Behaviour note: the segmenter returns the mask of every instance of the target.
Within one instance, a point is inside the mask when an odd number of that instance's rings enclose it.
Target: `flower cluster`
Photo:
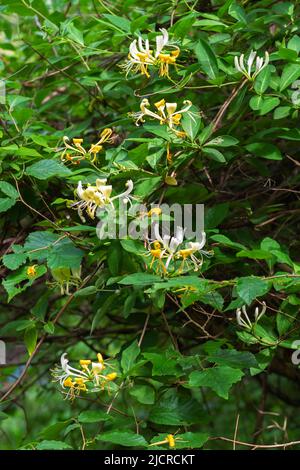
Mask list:
[[[111,143],[112,129],[106,128],[100,133],[100,138],[96,144],[92,144],[88,151],[82,146],[83,142],[83,138],[72,138],[72,146],[69,142],[69,138],[66,136],[64,136],[63,140],[65,147],[63,151],[60,160],[70,162],[74,164],[79,164],[81,160],[88,159],[93,163],[97,158],[98,153],[102,151],[103,147],[102,144],[106,142]]]
[[[150,77],[149,71],[149,67],[158,67],[160,77],[169,77],[169,66],[172,65],[176,66],[176,60],[180,53],[180,49],[175,43],[170,41],[167,29],[162,28],[160,30],[162,34],[156,37],[156,47],[152,50],[148,39],[142,40],[144,39],[140,36],[130,44],[129,49],[128,60],[120,66],[126,71],[127,76],[129,72],[140,73],[148,78]]]
[[[265,302],[262,302],[262,308],[260,312],[258,307],[255,308],[254,319],[256,320],[252,323],[247,313],[246,307],[245,305],[240,308],[239,307],[236,311],[236,317],[238,325],[247,330],[252,330],[255,324],[257,324],[261,317],[265,314],[266,310],[267,307]]]
[[[244,75],[248,80],[253,81],[262,70],[268,65],[269,61],[269,55],[267,51],[265,53],[265,57],[263,58],[257,56],[257,52],[252,50],[246,63],[247,69],[245,65],[244,58],[244,54],[241,54],[240,57],[235,56],[234,61],[236,70]],[[255,70],[252,72],[253,65]]]
[[[150,105],[148,99],[143,99],[140,105],[140,111],[135,113],[130,114],[135,119],[137,127],[141,123],[145,122],[145,117],[149,116],[150,118],[155,119],[159,121],[161,125],[166,124],[170,130],[174,132],[177,137],[185,137],[185,132],[181,130],[176,129],[181,123],[182,114],[186,113],[194,120],[192,113],[189,111],[192,105],[192,102],[188,100],[184,100],[182,109],[177,110],[178,104],[176,103],[169,103],[162,99],[154,104],[157,111],[152,111],[149,109]]]
[[[79,181],[77,188],[77,194],[79,201],[74,202],[70,207],[77,209],[80,218],[85,222],[83,215],[85,209],[90,218],[94,219],[95,217],[96,210],[100,208],[106,208],[107,206],[114,207],[114,201],[118,199],[123,201],[125,203],[129,202],[133,198],[130,195],[133,189],[133,184],[132,180],[127,180],[126,185],[127,189],[121,194],[111,197],[112,189],[112,185],[107,185],[107,179],[97,179],[95,185],[88,185],[84,189],[81,181]]]
[[[80,369],[77,369],[69,365],[69,361],[65,352],[61,357],[60,361],[60,365],[51,371],[54,381],[59,383],[60,386],[67,399],[73,399],[77,396],[79,396],[81,392],[94,392],[106,390],[110,391],[110,385],[117,377],[117,372],[106,372],[107,369],[112,369],[108,362],[105,361],[100,353],[97,354],[97,362],[93,362],[89,359],[84,359],[79,361]]]
[[[177,273],[182,273],[185,269],[189,270],[192,265],[195,271],[199,270],[203,263],[203,255],[209,256],[213,253],[202,250],[206,242],[206,236],[205,232],[202,232],[202,238],[201,242],[189,242],[183,245],[184,233],[184,229],[177,226],[175,236],[165,235],[161,237],[157,223],[154,227],[155,236],[155,240],[149,243],[147,256],[151,256],[150,270],[156,265],[156,271],[164,274],[168,273],[171,262],[175,263],[179,260],[180,264]]]

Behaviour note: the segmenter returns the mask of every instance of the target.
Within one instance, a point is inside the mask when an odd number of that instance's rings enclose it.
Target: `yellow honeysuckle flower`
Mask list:
[[[85,222],[83,215],[83,210],[87,210],[86,211],[90,218],[94,219],[97,208],[105,208],[108,206],[114,207],[114,201],[118,199],[122,199],[125,203],[130,201],[132,197],[130,194],[133,189],[133,184],[132,180],[127,180],[126,185],[127,189],[122,193],[116,196],[111,197],[112,190],[112,186],[106,184],[108,179],[102,179],[98,178],[95,185],[90,185],[88,184],[86,188],[84,188],[81,181],[79,181],[76,192],[80,200],[70,205],[72,208],[76,208],[78,212],[80,218]]]
[[[105,380],[110,381],[114,381],[117,377],[117,373],[115,372],[111,372],[113,373],[110,373],[105,376]]]
[[[29,277],[33,277],[36,276],[37,272],[36,271],[36,267],[37,265],[36,264],[28,267],[26,272]]]
[[[154,442],[151,444],[149,444],[149,448],[151,446],[157,446],[165,444],[169,444],[169,448],[175,448],[176,444],[176,441],[181,441],[183,440],[179,437],[174,437],[176,436],[172,434],[168,434],[163,441]]]
[[[69,376],[68,378],[64,380],[63,385],[65,387],[74,387],[74,384],[71,378]]]
[[[96,144],[92,144],[88,151],[82,146],[83,140],[82,138],[73,138],[72,141],[73,145],[70,145],[68,136],[63,137],[65,148],[62,153],[61,158],[62,161],[69,161],[75,164],[79,164],[81,160],[86,159],[90,160],[93,164],[97,157],[97,154],[103,150],[103,146],[102,144],[106,142],[111,143],[111,136],[113,131],[109,128],[105,128],[100,134],[100,138]]]
[[[158,216],[162,214],[162,212],[161,208],[157,207],[150,209],[147,214],[149,218],[150,217],[153,215],[157,215]]]
[[[169,35],[166,29],[162,28],[160,30],[162,34],[156,37],[156,47],[152,48],[150,46],[149,39],[144,39],[140,36],[132,42],[129,47],[129,52],[127,61],[120,66],[125,70],[127,76],[129,72],[140,73],[148,78],[150,77],[149,71],[149,67],[159,67],[159,74],[160,76],[169,78],[169,65],[175,65],[177,57],[179,56],[180,51],[179,47],[169,40]],[[173,50],[164,50],[167,49],[175,49]]]
[[[117,372],[110,372],[105,375],[103,373],[104,370],[113,368],[109,363],[104,361],[103,357],[99,352],[97,355],[98,362],[93,362],[89,359],[84,359],[78,360],[82,370],[70,367],[66,352],[61,357],[61,364],[52,371],[52,375],[55,381],[59,383],[67,398],[73,399],[82,392],[110,390],[110,382],[113,382],[117,377]],[[64,389],[68,389],[68,391],[64,391]]]
[[[190,270],[191,262],[196,272],[199,269],[203,263],[203,255],[209,256],[213,253],[202,250],[206,242],[206,236],[205,232],[202,232],[202,237],[201,242],[189,242],[185,245],[183,245],[184,233],[184,229],[178,226],[173,237],[167,234],[162,237],[159,232],[159,224],[155,222],[154,229],[155,240],[150,243],[148,247],[148,254],[145,256],[151,256],[150,270],[156,263],[156,272],[160,271],[164,274],[168,273],[169,267],[172,261],[176,269],[176,261],[181,259],[181,264],[178,269],[178,273],[182,272],[186,266]],[[200,258],[197,258],[196,253],[199,253]]]
[[[189,111],[193,103],[189,100],[186,100],[183,102],[184,106],[179,110],[177,112],[177,102],[169,103],[162,99],[154,104],[154,105],[158,112],[151,111],[150,106],[148,99],[143,99],[140,105],[140,111],[136,113],[131,113],[131,116],[135,119],[137,127],[141,123],[145,122],[145,117],[149,116],[151,118],[155,119],[159,121],[161,125],[166,124],[170,130],[171,130],[179,137],[184,137],[186,132],[176,129],[181,123],[182,114],[187,113],[194,120],[192,113]]]

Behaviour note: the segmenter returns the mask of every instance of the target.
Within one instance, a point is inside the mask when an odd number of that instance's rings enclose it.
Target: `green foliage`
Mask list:
[[[299,253],[299,181],[300,5],[296,2],[261,0],[162,1],[64,2],[57,0],[3,0],[0,9],[0,177],[1,273],[0,340],[7,342],[8,362],[1,366],[1,449],[73,450],[84,449],[172,449],[171,434],[177,449],[230,449],[232,444],[219,438],[237,436],[236,441],[264,445],[299,440],[299,366],[290,359],[299,339],[300,272]],[[147,206],[129,218],[137,231],[145,229],[150,209],[167,204],[204,204],[206,245],[185,256],[186,244],[173,255],[159,240],[135,239],[129,235],[100,239],[101,222],[109,220],[108,206],[119,207],[124,199],[129,207],[136,202]],[[167,29],[170,41],[152,61],[136,65],[128,56],[130,44],[139,37],[149,39],[153,55],[161,28]],[[78,381],[65,382],[62,367],[68,365],[79,370]],[[262,69],[247,62],[252,49],[265,61]],[[155,214],[156,220],[173,220],[173,214]],[[117,230],[122,229],[122,221],[117,219]]]

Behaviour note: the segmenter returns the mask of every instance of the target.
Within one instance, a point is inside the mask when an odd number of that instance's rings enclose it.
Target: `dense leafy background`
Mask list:
[[[299,338],[300,271],[299,256],[299,107],[292,98],[293,84],[300,76],[300,27],[298,2],[233,0],[187,1],[118,0],[114,1],[6,0],[0,5],[0,76],[6,83],[6,102],[0,105],[0,152],[1,270],[0,337],[7,342],[8,364],[1,369],[0,381],[4,399],[1,404],[0,449],[32,448],[43,449],[87,449],[144,448],[172,433],[178,432],[177,448],[232,449],[232,443],[219,439],[236,437],[239,441],[264,445],[299,440],[299,369],[291,363],[292,343]],[[127,179],[134,180],[134,194],[147,203],[205,203],[206,215],[207,249],[214,250],[214,256],[206,260],[200,272],[165,280],[147,270],[136,245],[120,241],[100,242],[95,233],[96,222],[88,219],[84,227],[76,212],[67,206],[80,179],[93,184],[99,175],[108,176],[117,192],[121,192]],[[113,359],[119,371],[117,396],[114,392],[83,396],[73,402],[65,401],[50,376],[50,370],[66,350],[75,365],[80,358],[95,358],[97,352]],[[127,79],[119,66],[127,59],[129,43],[141,33],[153,39],[161,27],[165,27],[181,48],[177,70],[171,69],[171,81],[153,73],[150,78],[129,73]],[[191,100],[199,114],[196,123],[185,122],[188,139],[181,141],[153,122],[137,128],[128,113],[138,111],[141,98],[146,96],[152,103],[163,98],[169,101]],[[99,157],[95,165],[85,161],[79,165],[61,164],[62,137],[84,137],[86,143],[93,143],[105,127],[113,128],[114,140]],[[245,83],[234,67],[234,55],[247,54],[254,48],[262,57],[267,49],[271,62],[253,83]],[[264,299],[268,308],[253,337],[236,323],[235,310],[246,303],[250,317]],[[58,284],[81,266],[81,276],[70,289],[71,297],[62,293]],[[23,379],[9,395],[5,394],[22,372],[30,354],[32,361]],[[28,278],[27,267],[37,263],[35,279]],[[171,140],[172,164],[166,161],[166,145]],[[215,127],[218,111],[225,111]]]

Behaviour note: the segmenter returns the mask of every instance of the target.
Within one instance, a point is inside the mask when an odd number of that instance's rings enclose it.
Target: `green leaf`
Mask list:
[[[279,90],[282,91],[286,89],[288,87],[296,80],[300,77],[300,64],[288,64],[284,66],[282,74],[280,79]]]
[[[126,285],[145,286],[150,284],[154,284],[156,282],[161,282],[164,280],[159,276],[155,275],[146,273],[135,273],[124,277],[124,278],[117,283],[121,284]]]
[[[229,147],[237,145],[239,142],[239,140],[229,135],[222,135],[216,137],[205,144],[206,147],[206,145],[210,147],[214,146],[221,147]]]
[[[36,447],[37,450],[71,450],[72,448],[70,445],[62,441],[50,440],[44,440],[40,442]]]
[[[172,375],[179,376],[181,371],[178,365],[178,355],[175,351],[169,350],[170,351],[165,351],[161,353],[144,353],[143,356],[153,364],[152,372],[152,376],[161,376]]]
[[[54,177],[66,177],[71,175],[72,173],[67,167],[60,163],[54,160],[46,159],[35,163],[27,168],[26,173],[31,176],[40,180],[45,180]]]
[[[256,96],[252,97],[249,103],[250,107],[257,112],[258,110],[260,115],[264,115],[270,112],[271,111],[280,104],[280,99],[276,97],[274,97],[266,96],[266,97],[259,95],[260,96]]]
[[[290,114],[292,108],[290,107],[292,106],[279,106],[281,107],[277,107],[274,111],[274,116],[273,114],[274,119],[282,119],[286,117]]]
[[[134,387],[129,391],[130,395],[137,399],[138,402],[142,404],[149,405],[150,405],[154,404],[155,400],[155,392],[154,388],[149,385],[143,384],[145,385],[140,385],[135,383]]]
[[[47,440],[55,439],[60,436],[62,432],[67,426],[70,421],[71,420],[67,420],[65,421],[61,421],[50,425],[45,428],[39,433],[39,437],[42,439],[49,439]]]
[[[86,297],[90,295],[93,295],[97,293],[98,289],[96,286],[89,286],[75,292],[74,297]]]
[[[231,389],[232,385],[240,381],[244,374],[241,370],[226,366],[218,366],[214,367],[200,371],[195,371],[191,373],[189,377],[189,381],[188,385],[192,388],[197,387],[206,387],[210,388],[218,394],[221,398],[228,399],[229,397],[229,390]]]
[[[192,106],[189,112],[188,113],[184,113],[181,122],[183,129],[191,140],[194,141],[199,131],[201,123],[201,118],[198,113],[198,111],[196,107]]]
[[[263,69],[256,78],[254,82],[254,87],[255,91],[259,94],[263,94],[266,91],[269,86],[271,78],[271,71],[272,67],[268,65],[268,66]]]
[[[241,23],[247,24],[248,20],[247,16],[244,9],[234,1],[229,7],[228,12],[229,16],[230,15],[238,21],[243,22]]]
[[[240,250],[241,249],[246,249],[244,248],[246,247],[239,243],[231,241],[229,238],[224,235],[220,234],[210,236],[211,240],[216,241],[225,246],[226,246]]]
[[[262,158],[268,159],[271,160],[281,160],[282,156],[280,150],[274,145],[270,143],[264,142],[253,142],[253,143],[246,145],[245,148],[251,153]]]
[[[4,265],[8,268],[12,270],[14,270],[21,266],[26,260],[27,258],[27,254],[25,253],[11,253],[13,254],[8,254],[3,256],[2,260]]]
[[[179,438],[180,436],[180,440],[175,441],[176,445],[176,449],[201,449],[205,443],[209,438],[209,434],[200,432],[187,432],[176,436],[175,437]]]
[[[33,284],[35,280],[45,274],[47,270],[45,266],[37,266],[36,269],[36,274],[34,278],[29,279],[27,273],[27,268],[25,267],[21,268],[18,270],[8,275],[2,282],[3,286],[8,294],[8,302],[14,297],[24,291]],[[28,282],[22,282],[26,280]]]
[[[140,353],[140,348],[136,340],[130,345],[130,346],[123,351],[121,359],[121,366],[124,373],[124,374],[128,374],[133,367],[137,358]]]
[[[78,421],[85,424],[90,423],[95,423],[100,422],[111,421],[113,420],[112,416],[101,410],[88,410],[80,413],[78,417]]]
[[[172,388],[170,388],[161,395],[150,411],[149,420],[154,423],[161,425],[175,426],[188,425],[202,421],[205,419],[205,415],[199,406],[199,402],[191,397],[190,392]]]
[[[16,199],[6,198],[0,198],[0,213],[2,212],[6,212],[8,210],[16,204]]]
[[[67,35],[70,39],[84,47],[84,43],[82,31],[81,31],[72,23],[70,23],[66,25],[66,29]]]
[[[258,249],[253,249],[255,250],[243,250],[237,253],[236,256],[239,257],[244,257],[252,259],[261,259],[266,260],[274,258],[270,252]]]
[[[203,154],[207,155],[210,159],[223,163],[227,161],[226,160],[223,154],[218,150],[214,148],[210,147],[204,147],[202,150]]]
[[[220,349],[207,357],[207,361],[215,363],[221,366],[223,365],[235,368],[241,369],[253,367],[257,367],[257,362],[255,357],[252,353],[239,351],[232,349],[233,350],[227,349]]]
[[[127,431],[108,431],[110,432],[105,432],[96,436],[96,440],[97,440],[127,447],[147,447],[147,442],[143,436]]]
[[[205,443],[209,438],[209,434],[205,433],[197,432],[188,432],[181,434],[175,434],[175,446],[176,450],[179,449],[201,449]],[[162,445],[154,446],[155,442],[160,442],[166,440],[166,434],[160,433],[151,439],[152,449],[155,450],[162,449],[166,449],[166,447]]]
[[[210,229],[218,227],[220,224],[226,217],[228,213],[229,209],[229,204],[227,203],[220,203],[222,204],[217,204],[212,207],[211,207],[205,211],[205,227],[206,229]]]
[[[17,191],[14,186],[13,186],[9,183],[4,181],[0,181],[0,191],[10,198],[13,199],[18,199],[19,195]]]
[[[35,349],[37,342],[38,336],[36,327],[33,326],[28,328],[25,331],[24,340],[29,356],[31,356],[31,355]]]
[[[76,269],[80,268],[81,261],[83,257],[83,251],[76,247],[74,245],[72,241],[68,239],[64,239],[59,242],[52,246],[52,247],[47,258],[47,263],[50,269],[65,268]]]
[[[44,331],[48,334],[53,334],[55,331],[55,324],[54,326],[53,322],[49,321],[44,325]]]
[[[200,38],[198,40],[194,50],[198,60],[204,71],[208,75],[210,79],[216,79],[218,75],[218,66],[217,59],[211,47],[205,40]]]
[[[125,32],[129,34],[130,30],[131,23],[127,18],[114,15],[110,14],[103,14],[102,16],[107,19],[110,23],[116,26]]]
[[[237,282],[236,289],[239,296],[248,306],[258,297],[265,295],[270,289],[270,283],[260,278],[252,276],[247,277],[240,277]]]

